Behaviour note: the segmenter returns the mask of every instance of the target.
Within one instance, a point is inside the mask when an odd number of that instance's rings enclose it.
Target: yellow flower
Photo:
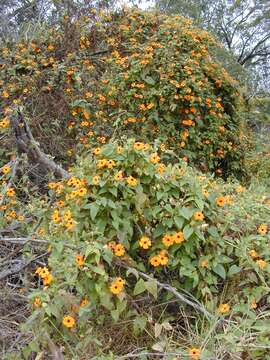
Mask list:
[[[37,297],[34,299],[33,306],[36,308],[40,307],[42,303],[41,304],[41,299],[38,297]]]
[[[135,142],[133,146],[135,150],[143,150],[144,148],[144,143],[140,142]]]
[[[59,211],[58,210],[54,210],[53,215],[52,213],[52,217],[51,217],[53,222],[56,223],[60,222],[60,218],[61,220],[59,213]]]
[[[115,161],[113,160],[107,160],[107,166],[110,170],[111,169],[115,166]]]
[[[76,259],[77,266],[81,267],[82,266],[85,264],[85,259],[83,255],[77,254],[75,259]]]
[[[258,265],[260,269],[264,269],[265,268],[267,264],[264,260],[261,259],[257,259],[259,260],[256,260],[256,264]]]
[[[204,214],[202,212],[198,211],[193,214],[193,218],[197,221],[203,221],[204,217]]]
[[[225,314],[229,312],[230,311],[230,307],[229,304],[225,303],[224,304],[220,304],[218,309],[221,314]]]
[[[15,194],[15,192],[14,188],[8,188],[6,191],[6,195],[9,197],[13,197]]]
[[[45,286],[50,285],[53,279],[53,277],[51,273],[49,273],[46,277],[42,278],[43,282],[43,283]]]
[[[161,264],[160,256],[158,255],[154,256],[150,259],[150,264],[155,267],[160,266],[158,265],[162,265]]]
[[[202,190],[202,194],[206,197],[210,196],[209,195],[209,193],[207,189],[203,188]]]
[[[76,193],[77,193],[78,196],[82,197],[87,193],[87,189],[85,188],[81,188],[79,189],[78,189]]]
[[[200,264],[201,267],[206,268],[207,268],[209,264],[208,261],[209,260],[202,260]]]
[[[147,249],[151,247],[151,241],[148,237],[144,236],[140,239],[139,243],[140,247],[144,248],[142,249]]]
[[[256,309],[258,305],[257,304],[256,299],[254,298],[251,303],[251,307],[252,309]]]
[[[164,265],[168,265],[167,264],[169,260],[168,256],[167,256],[162,252],[161,251],[159,255],[160,265],[166,266]]]
[[[268,232],[268,228],[267,225],[263,224],[261,224],[258,228],[257,230],[260,235],[264,235]]]
[[[75,319],[71,316],[64,316],[63,321],[62,319],[62,323],[65,327],[70,328],[74,327],[75,323]]]
[[[160,157],[156,154],[152,154],[150,157],[150,159],[151,163],[156,164],[160,161]]]
[[[121,181],[123,179],[123,175],[121,171],[119,172],[114,175],[114,179],[117,181]]]
[[[194,360],[198,360],[200,357],[200,350],[197,348],[190,348],[189,351],[189,357]]]
[[[239,185],[240,186],[237,186],[235,190],[236,190],[237,193],[240,193],[245,191],[245,188],[243,186]]]
[[[220,207],[224,206],[226,202],[226,198],[221,196],[221,197],[216,198],[216,205],[220,206]]]
[[[106,166],[107,164],[107,160],[106,159],[102,159],[98,161],[97,166],[98,168],[102,168]]]
[[[258,257],[258,252],[257,254],[256,250],[253,249],[249,251],[249,254],[253,259]]]
[[[100,180],[100,177],[96,175],[96,176],[93,177],[92,181],[94,185],[98,185]]]
[[[180,232],[176,232],[172,237],[173,237],[173,242],[176,244],[181,244],[185,239],[184,240],[184,235],[182,231],[178,231]]]
[[[68,230],[72,230],[75,226],[75,223],[73,219],[71,219],[67,221],[65,225],[65,226]]]
[[[83,299],[80,304],[81,307],[84,307],[88,305],[89,301],[87,299]]]
[[[114,250],[114,254],[119,257],[123,256],[125,253],[125,249],[123,245],[121,244],[117,244],[116,246],[115,244]]]
[[[133,187],[135,187],[137,184],[137,179],[133,178],[135,177],[129,176],[127,179],[128,186],[129,185]]]
[[[125,280],[120,277],[117,277],[115,281],[115,283],[116,283],[121,286],[124,286],[125,284]]]
[[[1,168],[1,172],[4,174],[8,174],[11,170],[11,168],[7,165],[6,165]]]
[[[110,289],[111,293],[116,295],[122,292],[123,288],[123,284],[122,284],[118,281],[117,280],[115,281],[111,284]]]
[[[168,247],[172,246],[174,242],[174,239],[172,235],[169,235],[167,234],[163,236],[162,241],[165,246]]]
[[[166,167],[164,164],[159,164],[157,167],[157,171],[161,176],[163,174]]]

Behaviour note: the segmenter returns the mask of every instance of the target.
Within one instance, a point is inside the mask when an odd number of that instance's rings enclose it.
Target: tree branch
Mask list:
[[[67,178],[71,175],[59,165],[58,165],[43,152],[35,140],[29,127],[27,123],[24,118],[22,111],[18,109],[13,112],[10,118],[11,124],[12,129],[16,139],[17,148],[19,153],[25,153],[27,156],[30,163],[34,164],[38,164],[44,169],[49,172],[50,170],[57,178]]]

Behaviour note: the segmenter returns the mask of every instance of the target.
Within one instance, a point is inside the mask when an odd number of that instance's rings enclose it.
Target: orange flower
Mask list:
[[[208,261],[209,260],[202,260],[200,264],[201,267],[206,268],[207,268],[209,264]]]
[[[156,154],[152,154],[150,157],[150,159],[151,163],[156,164],[160,161],[160,157]]]
[[[226,198],[221,196],[221,197],[216,198],[216,205],[220,206],[220,207],[224,206],[226,202]]]
[[[261,259],[257,259],[259,260],[256,260],[256,264],[258,265],[260,269],[264,269],[265,268],[267,264],[264,260]]]
[[[156,255],[158,256],[153,256],[150,260],[150,264],[155,267],[160,266],[158,265],[162,265],[161,264],[160,256]]]
[[[267,225],[263,224],[261,224],[258,228],[257,230],[260,235],[264,235],[268,232],[268,228]]]
[[[9,197],[13,197],[15,195],[15,191],[14,188],[7,188],[6,193],[7,196]]]
[[[140,247],[144,248],[142,249],[147,249],[151,247],[151,241],[148,237],[144,236],[140,239],[139,243]]]
[[[166,255],[160,252],[159,256],[160,264],[161,265],[166,266],[169,260],[169,259]]]
[[[75,259],[76,259],[77,266],[81,267],[82,266],[85,264],[85,259],[83,255],[77,254]]]
[[[253,249],[248,252],[249,254],[253,259],[258,257],[258,253]]]
[[[81,307],[84,307],[88,305],[89,301],[87,299],[83,299],[80,304]]]
[[[199,221],[203,221],[204,217],[204,214],[202,212],[198,211],[194,213],[193,216],[194,220]]]
[[[42,278],[43,282],[44,287],[45,286],[50,285],[53,279],[53,277],[51,273],[50,272],[47,276]]]
[[[189,351],[189,357],[194,360],[198,360],[200,357],[200,350],[197,348],[190,348]]]
[[[94,185],[98,185],[99,183],[100,177],[96,175],[96,176],[93,177],[92,181]]]
[[[225,314],[229,312],[230,311],[230,307],[229,304],[225,303],[226,304],[220,304],[218,309],[221,314]]]
[[[123,256],[125,253],[125,249],[123,245],[121,244],[117,244],[114,248],[114,254],[119,257]]]
[[[8,174],[11,170],[12,169],[8,166],[6,165],[1,168],[1,172],[4,174]]]
[[[124,280],[121,278],[118,278],[111,284],[110,289],[111,293],[115,295],[116,295],[122,292],[124,284]],[[121,281],[119,280],[121,279]]]
[[[42,303],[41,304],[41,299],[38,297],[37,297],[34,299],[33,306],[36,308],[40,307]]]
[[[133,146],[135,150],[140,150],[144,149],[144,143],[140,142],[135,142]]]
[[[172,246],[174,242],[174,239],[172,235],[167,234],[163,236],[162,241],[165,246],[168,247]]]
[[[121,181],[123,179],[123,175],[121,171],[119,172],[114,175],[114,179],[117,181]]]
[[[137,184],[137,179],[133,178],[135,177],[129,176],[127,179],[128,186],[129,184],[131,187],[135,187]]]
[[[93,152],[94,155],[100,155],[102,151],[100,147],[98,147],[94,149]]]
[[[74,327],[75,323],[75,319],[71,316],[64,316],[63,321],[62,319],[62,323],[65,327],[70,328]]]
[[[182,231],[178,231],[180,232],[176,232],[173,236],[173,240],[175,244],[181,244],[185,239],[184,240],[184,235]]]
[[[252,309],[256,309],[258,305],[257,304],[256,299],[254,298],[251,303],[251,307]]]

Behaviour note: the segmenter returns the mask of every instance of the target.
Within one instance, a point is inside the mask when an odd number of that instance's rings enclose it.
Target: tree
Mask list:
[[[265,78],[269,78],[270,70],[270,2],[266,0],[164,0],[157,0],[157,5],[161,10],[171,13],[179,13],[192,19],[198,25],[212,32],[230,53],[235,61],[250,71],[256,70],[261,73],[260,79],[260,83],[265,86]]]

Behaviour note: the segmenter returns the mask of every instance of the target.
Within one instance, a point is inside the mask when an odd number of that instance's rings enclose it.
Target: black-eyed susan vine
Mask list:
[[[78,165],[73,168],[69,179],[48,184],[53,200],[45,213],[44,220],[40,225],[50,245],[50,254],[47,266],[35,270],[41,280],[39,287],[32,292],[33,319],[28,320],[33,328],[41,323],[54,337],[59,338],[54,329],[61,329],[71,344],[80,341],[90,323],[106,313],[115,321],[128,318],[132,323],[140,314],[132,306],[132,301],[149,292],[148,302],[154,303],[171,297],[169,293],[159,291],[155,279],[165,283],[172,281],[173,286],[180,291],[184,289],[190,292],[205,305],[214,316],[226,316],[256,308],[266,293],[259,284],[254,286],[253,280],[256,275],[268,281],[270,269],[270,253],[266,247],[269,237],[267,215],[270,211],[269,205],[261,202],[246,208],[245,213],[254,209],[257,218],[250,222],[236,215],[240,204],[246,205],[247,190],[239,184],[227,184],[191,169],[183,160],[173,165],[162,163],[167,154],[148,144],[129,140],[125,144],[113,143],[101,146],[79,160]],[[237,293],[220,295],[220,287],[225,285],[229,288],[234,286],[235,279],[246,279],[246,275],[251,277]],[[190,353],[195,359],[200,350],[191,347]],[[151,276],[148,280],[140,277],[140,271]],[[266,209],[262,218],[257,215]],[[99,181],[92,181],[97,176]]]
[[[128,136],[137,136],[140,141],[160,140],[160,149],[168,148],[174,150],[180,157],[204,170],[208,170],[222,176],[243,174],[244,137],[240,112],[241,95],[236,83],[215,59],[214,50],[218,45],[208,33],[196,28],[189,20],[179,16],[168,16],[153,12],[143,12],[137,9],[109,13],[99,13],[76,19],[66,18],[56,27],[52,27],[30,40],[22,39],[16,43],[10,43],[0,49],[2,56],[0,82],[1,86],[0,131],[7,132],[9,128],[11,112],[14,104],[24,105],[24,110],[33,128],[34,135],[53,156],[69,163],[74,156],[86,148],[107,142],[113,137]],[[52,136],[60,141],[48,141]],[[153,153],[153,161],[158,161]]]

